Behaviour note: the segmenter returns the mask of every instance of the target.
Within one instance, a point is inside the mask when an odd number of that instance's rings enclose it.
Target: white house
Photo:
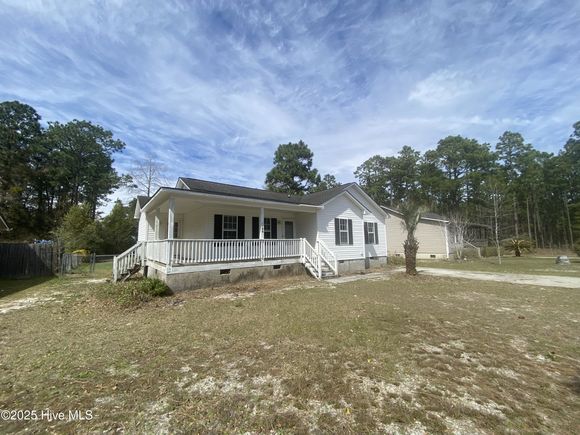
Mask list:
[[[114,259],[114,274],[115,280],[125,275],[137,264],[143,267],[147,275],[159,277],[175,290],[199,287],[225,281],[231,282],[250,275],[256,277],[300,272],[305,268],[317,278],[362,270],[386,262],[387,246],[385,223],[386,213],[354,182],[320,192],[299,196],[189,178],[179,178],[175,187],[162,187],[150,198],[139,196],[134,216],[139,219],[138,243]]]

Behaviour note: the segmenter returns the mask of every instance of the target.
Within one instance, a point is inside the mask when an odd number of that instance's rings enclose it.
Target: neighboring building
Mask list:
[[[138,264],[145,267],[147,275],[159,277],[175,290],[199,287],[225,281],[231,282],[249,275],[257,277],[300,272],[305,268],[318,278],[356,271],[386,263],[387,245],[385,223],[386,213],[355,183],[349,183],[324,191],[300,196],[188,178],[179,178],[175,187],[162,187],[150,198],[139,196],[134,216],[139,219],[138,244],[114,259],[114,276],[116,280]]]
[[[445,259],[449,258],[450,253],[449,232],[448,227],[450,222],[443,217],[433,213],[425,213],[422,216],[416,230],[415,237],[419,242],[419,249],[417,254],[417,258],[422,259]],[[403,244],[406,238],[406,232],[403,225],[403,221],[401,212],[393,208],[381,206],[387,214],[386,223],[386,231],[388,243],[388,256],[404,256]]]

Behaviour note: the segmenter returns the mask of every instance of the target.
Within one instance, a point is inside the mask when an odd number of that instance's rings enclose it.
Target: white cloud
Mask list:
[[[419,82],[410,93],[409,98],[410,101],[417,101],[428,106],[437,106],[455,103],[462,97],[469,95],[474,89],[474,83],[470,80],[465,78],[461,72],[445,69],[436,72],[430,75],[425,79]]]

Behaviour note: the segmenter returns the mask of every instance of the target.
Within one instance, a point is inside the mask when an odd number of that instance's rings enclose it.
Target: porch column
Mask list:
[[[264,208],[260,208],[259,221],[259,239],[262,240],[264,239]],[[260,258],[263,263],[264,260],[265,248],[264,243],[265,242],[260,242]]]
[[[175,211],[175,199],[171,196],[168,201],[168,225],[167,238],[172,241],[174,233]]]
[[[264,208],[260,208],[259,221],[259,239],[264,239]]]
[[[158,207],[155,212],[154,223],[154,239],[156,240],[160,240],[160,210]]]

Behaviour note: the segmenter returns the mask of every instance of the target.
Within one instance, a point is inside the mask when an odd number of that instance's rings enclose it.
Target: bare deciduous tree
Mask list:
[[[133,167],[130,173],[133,183],[131,186],[131,191],[145,195],[149,197],[157,188],[168,185],[169,181],[165,176],[166,166],[150,158],[138,161]]]
[[[459,260],[463,259],[463,251],[468,238],[468,234],[469,222],[463,213],[456,212],[449,215],[450,226],[454,236],[454,251],[456,259]]]
[[[499,234],[499,224],[500,212],[502,197],[499,189],[496,186],[491,188],[491,194],[493,202],[494,224],[494,235],[496,247],[497,252],[498,264],[501,264],[501,250]]]

